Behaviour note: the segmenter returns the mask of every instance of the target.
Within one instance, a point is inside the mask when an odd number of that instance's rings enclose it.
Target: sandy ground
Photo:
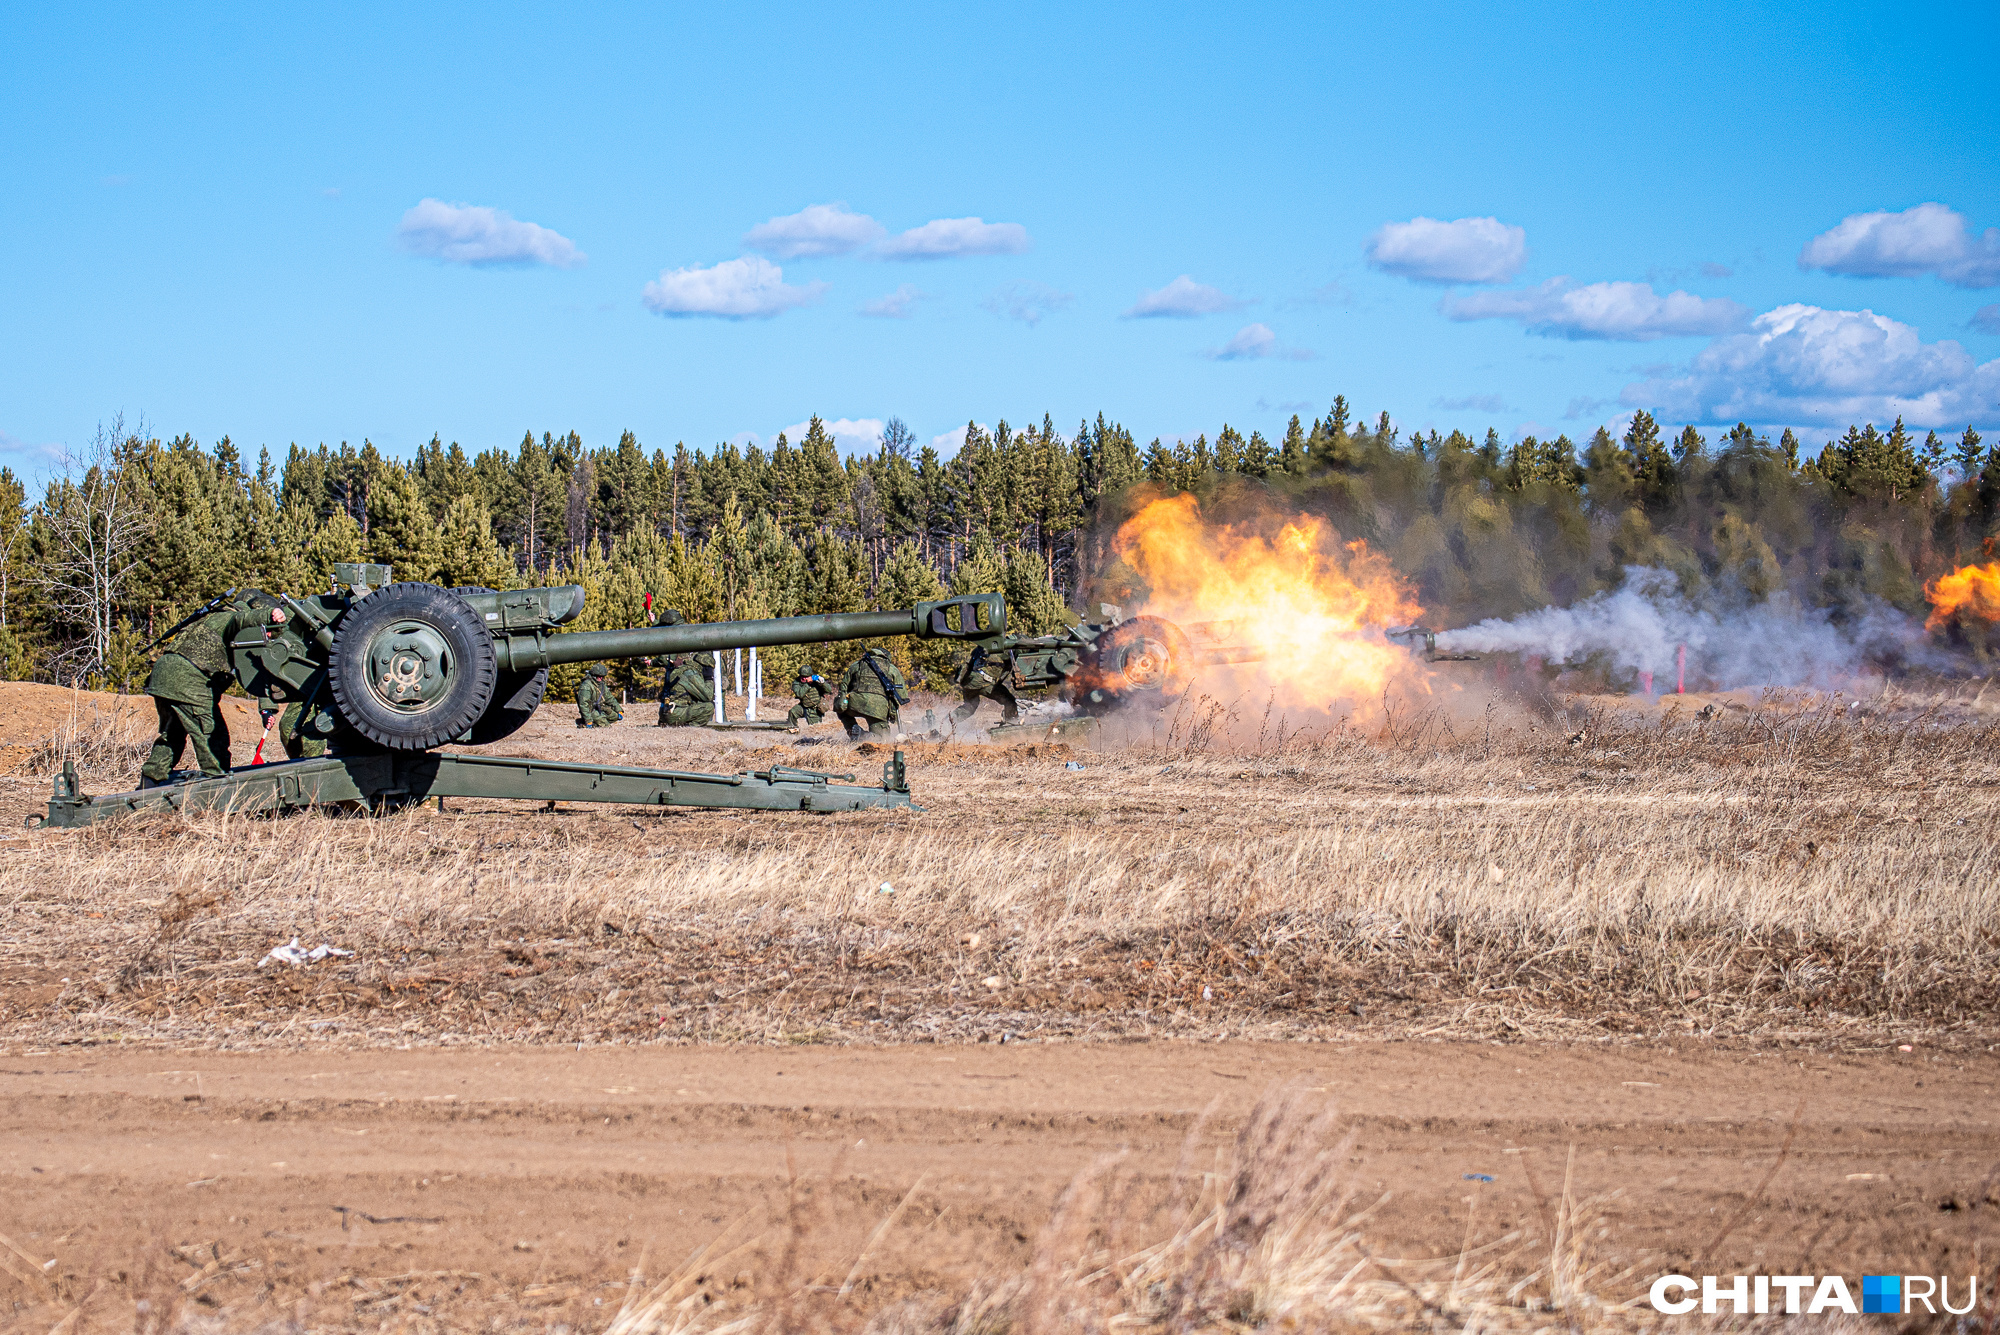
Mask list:
[[[629,1267],[674,1263],[742,1217],[785,1202],[790,1175],[833,1212],[808,1245],[839,1266],[909,1191],[915,1196],[868,1278],[891,1287],[972,1263],[1025,1254],[1062,1186],[1096,1159],[1123,1151],[1162,1181],[1206,1108],[1213,1138],[1229,1135],[1268,1085],[1290,1082],[1331,1098],[1355,1130],[1351,1186],[1359,1199],[1385,1198],[1367,1228],[1379,1256],[1445,1255],[1514,1234],[1546,1240],[1548,1215],[1566,1191],[1597,1230],[1592,1249],[1654,1272],[1666,1265],[1788,1274],[1909,1268],[1991,1250],[2000,1218],[2000,1060],[1897,1053],[1869,1058],[1431,1044],[1143,1044],[907,1047],[879,1050],[734,1048],[252,1053],[17,1052],[0,1063],[0,1157],[7,1230],[28,1251],[81,1274],[167,1249],[260,1261],[256,1283],[434,1271],[472,1272],[518,1301],[587,1310],[616,1293]],[[1758,1190],[1797,1119],[1789,1151],[1761,1196]]]

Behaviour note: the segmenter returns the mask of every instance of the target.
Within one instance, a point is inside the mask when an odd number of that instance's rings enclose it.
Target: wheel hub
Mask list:
[[[418,713],[431,707],[449,690],[452,668],[449,648],[438,629],[422,622],[402,622],[386,628],[370,645],[368,681],[375,695],[387,706],[403,713]]]
[[[1143,638],[1135,641],[1122,652],[1119,665],[1120,671],[1130,686],[1136,689],[1145,689],[1158,684],[1169,671],[1171,657],[1165,645],[1151,638]]]

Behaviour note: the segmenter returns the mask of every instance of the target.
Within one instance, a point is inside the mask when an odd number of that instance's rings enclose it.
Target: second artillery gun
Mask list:
[[[1236,637],[1234,622],[1193,623],[1185,629],[1164,618],[1146,614],[1127,618],[1116,605],[1099,604],[1100,621],[1075,624],[1059,634],[1033,637],[997,632],[976,639],[972,650],[1010,668],[1017,688],[1027,691],[1054,689],[1058,699],[1085,715],[1100,716],[1128,706],[1161,707],[1172,704],[1187,688],[1201,667],[1262,659],[1262,649],[1228,642]]]

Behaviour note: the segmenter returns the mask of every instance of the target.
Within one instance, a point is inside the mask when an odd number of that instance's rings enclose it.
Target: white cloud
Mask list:
[[[1796,423],[1838,426],[1865,421],[1887,422],[1898,416],[1915,426],[1942,427],[2000,421],[2000,359],[1979,365],[1955,340],[1923,344],[1916,328],[1866,310],[1845,312],[1792,303],[1757,317],[1748,332],[1715,340],[1682,370],[1625,387],[1621,401],[1675,420],[1702,422]]]
[[[1242,328],[1223,347],[1206,350],[1203,355],[1214,360],[1249,360],[1271,358],[1286,360],[1311,360],[1317,355],[1308,349],[1282,347],[1273,331],[1265,324],[1253,323]]]
[[[1969,323],[1971,327],[1980,332],[1991,335],[2000,335],[2000,304],[1991,304],[1981,308],[1974,313]]]
[[[1025,253],[1030,243],[1025,226],[1012,223],[987,223],[976,217],[953,219],[938,219],[906,231],[882,244],[879,250],[886,258],[908,260],[938,259],[980,255]]]
[[[515,219],[501,209],[448,203],[428,197],[405,213],[396,232],[403,249],[419,256],[468,265],[543,264],[560,269],[580,266],[586,258],[569,239],[550,229]]]
[[[1490,414],[1506,412],[1506,405],[1502,395],[1494,393],[1481,395],[1471,395],[1455,398],[1437,398],[1432,401],[1433,407],[1449,411],[1475,411]]]
[[[28,470],[31,478],[45,471],[59,468],[67,452],[62,446],[51,443],[33,444],[0,429],[0,458],[13,457],[18,466]]]
[[[942,457],[948,459],[956,454],[964,445],[968,430],[967,425],[961,425],[955,429],[932,437],[930,443]],[[983,431],[989,431],[991,427],[983,423],[974,423]]]
[[[1659,296],[1648,283],[1604,282],[1578,286],[1559,276],[1530,289],[1476,293],[1445,300],[1442,310],[1453,321],[1505,319],[1521,322],[1529,333],[1551,337],[1632,341],[1649,341],[1667,336],[1716,335],[1741,329],[1751,312],[1728,298],[1699,298],[1682,290]]]
[[[1230,296],[1214,287],[1196,282],[1188,275],[1182,274],[1160,289],[1143,293],[1133,307],[1124,313],[1126,318],[1189,318],[1241,309],[1248,302]]]
[[[773,218],[753,228],[742,238],[745,248],[765,253],[781,260],[850,254],[880,239],[887,231],[874,218],[849,211],[844,203],[814,204],[795,214]]]
[[[823,427],[834,439],[839,450],[873,450],[879,445],[885,424],[883,419],[852,419],[842,418],[830,421],[822,420]],[[809,422],[800,422],[784,428],[783,433],[794,446],[803,439],[809,428]]]
[[[1385,224],[1373,234],[1366,249],[1368,262],[1378,269],[1418,281],[1437,283],[1499,283],[1512,280],[1526,262],[1525,229],[1487,217],[1465,218],[1448,222],[1420,216],[1407,222]]]
[[[1035,281],[1018,281],[997,289],[982,304],[985,309],[1033,326],[1046,316],[1067,308],[1073,300],[1073,295]]]
[[[1864,277],[1933,275],[1962,288],[2000,287],[2000,228],[1990,228],[1975,238],[1967,217],[1939,203],[1924,203],[1898,213],[1879,211],[1852,215],[1806,244],[1797,260],[1801,269]]]
[[[898,286],[894,291],[866,304],[859,308],[859,313],[869,317],[902,319],[909,318],[913,313],[911,307],[915,302],[925,298],[927,294],[913,285],[905,283]]]
[[[817,302],[829,286],[821,281],[799,286],[783,283],[781,268],[760,257],[746,257],[722,262],[708,268],[688,267],[662,272],[659,278],[642,288],[642,302],[652,312],[673,317],[704,316],[732,319],[771,318],[790,308]]]

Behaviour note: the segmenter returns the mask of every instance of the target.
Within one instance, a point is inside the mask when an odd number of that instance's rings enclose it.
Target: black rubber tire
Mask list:
[[[517,731],[531,719],[545,695],[550,671],[546,666],[529,672],[503,671],[498,673],[493,702],[483,717],[463,736],[454,740],[469,745],[482,745],[501,740]],[[455,594],[492,594],[497,591],[484,586],[456,586],[450,590]]]
[[[423,751],[467,734],[493,704],[498,676],[492,640],[467,603],[449,591],[428,583],[402,582],[383,587],[361,599],[342,616],[336,627],[327,680],[344,720],[362,736],[390,750]],[[397,621],[418,621],[435,631],[448,650],[446,689],[431,706],[415,713],[390,708],[368,684],[367,648],[385,626]]]
[[[1072,703],[1085,714],[1104,714],[1130,705],[1160,709],[1176,701],[1193,679],[1195,667],[1192,649],[1185,633],[1175,624],[1157,616],[1139,616],[1123,622],[1101,637],[1067,693]],[[1142,651],[1143,670],[1129,658],[1136,651]]]

